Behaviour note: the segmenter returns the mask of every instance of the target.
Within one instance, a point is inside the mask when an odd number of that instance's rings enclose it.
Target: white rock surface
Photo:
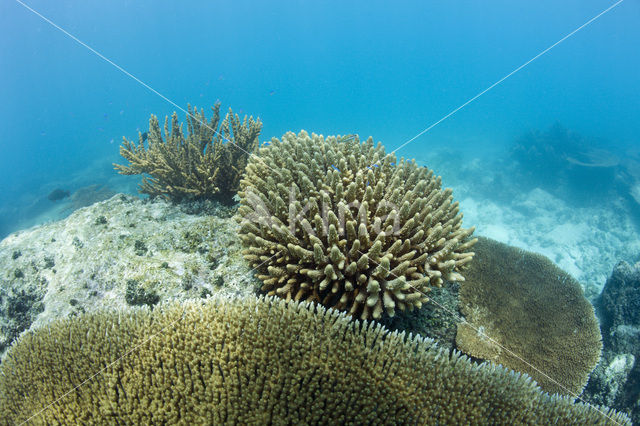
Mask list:
[[[498,204],[490,200],[466,197],[460,201],[465,226],[476,225],[476,234],[486,236],[507,244],[545,255],[579,281],[587,290],[588,295],[597,294],[602,288],[616,263],[635,254],[640,254],[640,243],[635,226],[630,218],[618,214],[612,209],[603,207],[593,208],[572,208],[562,200],[540,189],[535,189],[518,197],[509,205]]]
[[[206,214],[188,214],[185,209],[160,200],[155,201],[143,200],[130,195],[118,194],[110,199],[76,211],[66,219],[12,234],[0,242],[0,354],[23,329],[39,327],[54,319],[98,308],[121,308],[128,305],[161,303],[168,300],[204,297],[214,293],[243,294],[254,291],[259,284],[242,258],[236,233],[237,226],[224,207],[209,204]]]

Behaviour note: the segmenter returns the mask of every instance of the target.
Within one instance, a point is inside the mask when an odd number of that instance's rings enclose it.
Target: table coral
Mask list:
[[[560,269],[544,256],[500,243],[481,236],[475,247],[476,257],[466,273],[467,280],[460,285],[460,309],[468,321],[458,324],[457,340],[458,348],[471,356],[495,362],[532,376],[546,392],[575,396],[580,394],[599,359],[602,346],[600,331],[593,307],[583,294],[580,284],[567,273]]]
[[[498,366],[474,364],[458,352],[440,349],[432,340],[389,331],[372,322],[352,321],[346,314],[309,303],[287,303],[281,299],[248,297],[244,298],[213,297],[207,301],[174,303],[154,308],[89,314],[55,323],[47,329],[23,335],[11,349],[0,371],[0,424],[21,424],[29,419],[46,424],[379,424],[383,425],[410,424],[496,424],[629,425],[628,417],[607,409],[573,402],[568,398],[549,395],[541,391],[529,377]]]

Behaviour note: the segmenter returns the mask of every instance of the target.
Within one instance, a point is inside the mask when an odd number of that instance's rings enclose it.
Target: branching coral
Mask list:
[[[204,199],[219,198],[223,200],[229,200],[238,189],[241,175],[244,171],[248,158],[258,147],[258,137],[262,127],[261,120],[245,117],[243,121],[230,110],[220,123],[220,104],[216,103],[213,109],[213,116],[208,122],[202,110],[188,108],[187,121],[187,133],[184,134],[176,113],[172,115],[170,128],[168,116],[165,118],[164,139],[156,116],[152,115],[149,122],[149,131],[139,135],[138,145],[124,138],[119,153],[129,162],[129,166],[114,164],[119,173],[127,175],[145,174],[140,187],[140,192],[176,201],[188,199]]]
[[[304,131],[297,135],[290,132],[259,150],[259,155],[249,160],[239,193],[241,200],[238,216],[241,223],[240,235],[246,247],[245,257],[256,268],[268,294],[296,300],[313,300],[363,318],[378,318],[385,311],[392,316],[397,308],[402,310],[421,306],[427,299],[424,293],[432,286],[440,286],[444,280],[463,280],[460,270],[474,255],[469,250],[476,241],[470,239],[473,228],[463,230],[461,214],[450,189],[442,190],[440,177],[435,177],[432,171],[402,159],[396,163],[395,157],[386,155],[381,144],[374,146],[371,138],[362,144],[356,136],[338,138],[309,135]]]
[[[8,353],[0,372],[0,424],[21,424],[29,419],[44,424],[480,424],[629,425],[625,415],[542,393],[530,378],[498,366],[474,364],[459,353],[438,348],[431,339],[389,332],[379,325],[350,321],[346,315],[308,303],[287,303],[279,299],[250,297],[246,299],[213,298],[204,303],[192,302],[126,312],[103,312],[60,321],[47,328],[23,335]]]

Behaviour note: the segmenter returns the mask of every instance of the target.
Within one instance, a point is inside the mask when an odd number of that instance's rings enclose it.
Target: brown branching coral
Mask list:
[[[362,144],[356,136],[338,138],[309,135],[303,131],[297,136],[291,132],[261,148],[258,156],[250,159],[238,193],[242,200],[238,215],[241,225],[240,235],[246,247],[245,258],[256,268],[268,294],[296,300],[312,300],[363,318],[379,318],[384,311],[392,317],[397,309],[419,308],[427,299],[424,293],[432,286],[441,286],[444,280],[463,280],[460,270],[474,256],[469,250],[476,241],[469,238],[474,228],[463,229],[461,214],[450,189],[442,190],[440,177],[435,177],[432,171],[402,159],[396,163],[395,156],[386,156],[381,144],[374,146],[371,138]]]
[[[44,329],[22,335],[8,353],[0,369],[0,425],[22,424],[31,420],[38,424],[292,424],[398,425],[488,424],[629,425],[629,419],[623,414],[543,393],[529,377],[496,365],[472,363],[460,353],[439,348],[431,339],[389,332],[379,325],[350,321],[347,315],[309,303],[288,303],[271,297],[238,299],[216,297],[204,302],[173,303],[150,310],[93,313],[60,321]]]
[[[258,148],[258,139],[262,126],[261,120],[245,117],[242,123],[238,115],[234,115],[231,108],[221,123],[220,116],[220,102],[213,107],[213,115],[208,122],[202,109],[198,112],[196,108],[188,107],[187,122],[187,133],[185,134],[175,112],[172,116],[170,126],[168,117],[165,118],[163,138],[158,119],[155,115],[150,116],[149,131],[139,135],[138,145],[124,138],[119,153],[128,161],[129,165],[113,164],[118,172],[125,175],[144,174],[139,191],[153,197],[158,196],[175,201],[217,198],[228,201],[238,189],[241,175],[244,171],[248,158]]]

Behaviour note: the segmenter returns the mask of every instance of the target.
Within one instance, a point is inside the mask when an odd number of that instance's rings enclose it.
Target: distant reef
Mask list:
[[[49,201],[55,202],[61,200],[70,196],[70,191],[61,189],[62,188],[57,188],[50,192],[47,197]]]

